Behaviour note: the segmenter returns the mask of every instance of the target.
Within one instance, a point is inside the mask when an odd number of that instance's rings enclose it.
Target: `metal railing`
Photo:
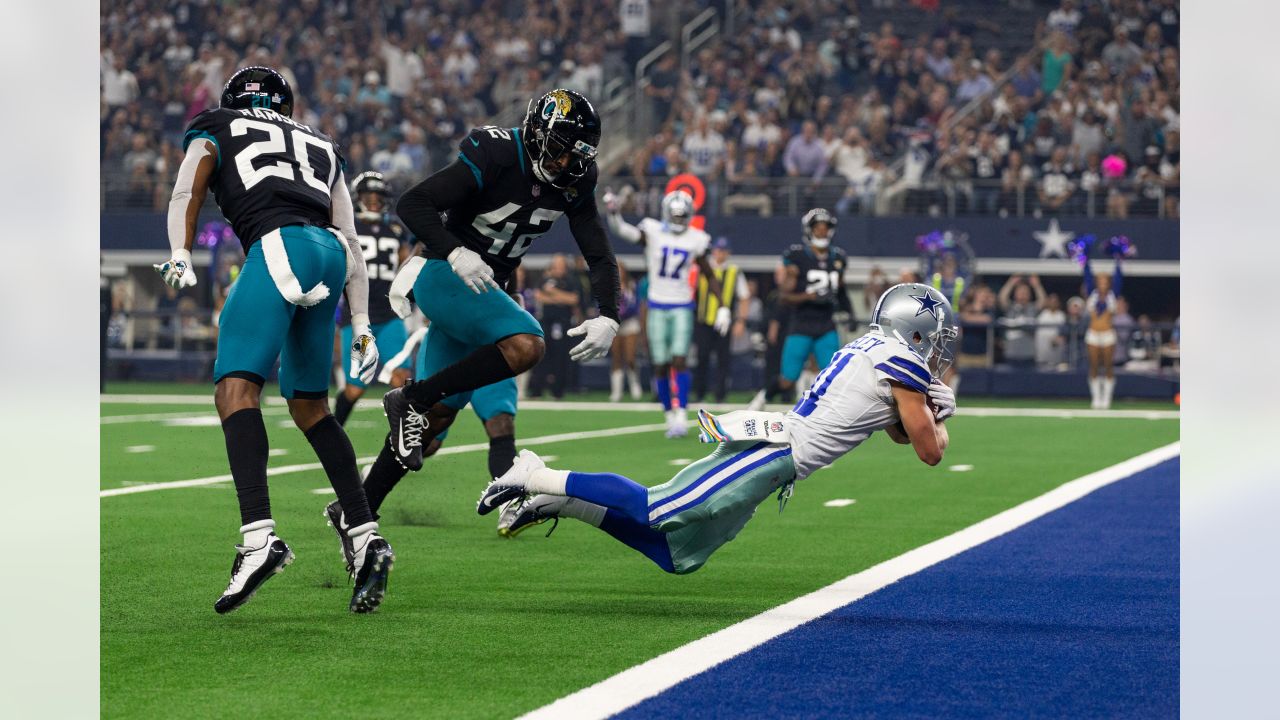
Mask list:
[[[894,185],[867,193],[840,176],[819,179],[784,177],[751,177],[706,182],[707,200],[700,212],[710,217],[744,215],[799,215],[814,207],[827,207],[842,216],[859,215],[891,216],[922,215],[937,217],[977,216],[1010,217],[1171,217],[1177,206],[1167,201],[1178,196],[1178,186],[1122,184],[1090,190],[1075,189],[1064,202],[1042,201],[1035,181],[1007,188],[999,181],[927,179],[914,186]],[[633,177],[601,177],[600,186],[622,191],[625,198],[623,213],[657,216],[659,203],[668,178],[662,175],[637,179]]]

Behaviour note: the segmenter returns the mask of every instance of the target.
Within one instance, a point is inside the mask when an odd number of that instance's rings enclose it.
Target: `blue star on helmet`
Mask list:
[[[934,298],[927,292],[920,296],[911,295],[911,297],[919,302],[920,306],[915,315],[918,316],[927,312],[935,319],[937,318],[936,308],[941,305],[940,301]]]

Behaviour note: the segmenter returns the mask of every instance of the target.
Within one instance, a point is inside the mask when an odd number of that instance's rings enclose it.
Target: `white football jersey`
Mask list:
[[[895,423],[900,419],[889,382],[892,380],[925,394],[932,376],[925,361],[904,342],[874,330],[842,347],[818,376],[810,388],[786,417],[797,478],[802,479],[818,469],[827,466],[862,443],[873,433]]]
[[[685,307],[692,304],[695,299],[695,290],[689,279],[690,271],[698,258],[707,252],[711,237],[704,231],[689,226],[683,233],[674,233],[661,221],[651,218],[643,218],[637,226],[644,234],[648,276],[648,300],[651,308]]]

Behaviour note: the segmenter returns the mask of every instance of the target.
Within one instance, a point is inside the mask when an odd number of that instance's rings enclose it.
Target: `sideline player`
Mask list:
[[[408,253],[409,239],[404,227],[389,214],[389,198],[392,190],[380,172],[366,171],[357,176],[351,183],[352,192],[355,196],[356,232],[366,265],[369,283],[369,311],[371,330],[377,338],[380,355],[388,363],[400,354],[407,339],[405,323],[392,310],[387,299],[391,284],[402,260]],[[339,424],[344,425],[356,404],[366,391],[368,385],[359,375],[354,367],[349,365],[346,374],[346,385],[335,400],[334,414]],[[344,302],[340,309],[339,325],[343,347],[349,347],[354,339],[349,309]],[[392,369],[388,383],[393,387],[399,387],[409,379],[411,360],[407,354],[403,364]]]
[[[222,310],[214,371],[215,397],[241,513],[243,544],[238,545],[229,584],[213,608],[223,614],[247,602],[265,581],[293,561],[292,549],[275,535],[267,484],[268,439],[260,408],[262,387],[278,356],[280,388],[295,423],[313,447],[353,527],[342,541],[355,585],[349,608],[355,612],[372,612],[381,602],[394,558],[391,547],[379,535],[362,489],[351,442],[329,410],[327,401],[335,306],[344,287],[352,312],[352,363],[367,380],[379,362],[369,322],[366,268],[359,260],[352,205],[342,170],[343,161],[334,140],[292,119],[293,94],[284,77],[270,68],[255,66],[238,70],[225,85],[218,107],[195,116],[184,137],[184,153],[167,214],[172,258],[155,268],[172,288],[191,287],[197,282],[190,255],[199,213],[209,188],[245,248],[246,260]]]
[[[766,396],[790,393],[796,386],[809,356],[813,354],[819,367],[826,365],[841,346],[834,316],[838,310],[851,319],[853,310],[843,281],[848,259],[842,249],[830,246],[837,223],[836,217],[823,208],[813,208],[802,217],[803,244],[793,245],[781,256],[787,279],[779,300],[792,307],[788,332],[783,344],[780,376],[771,380],[771,386],[760,391],[748,406],[755,411],[763,408]]]
[[[741,411],[717,417],[698,412],[704,440],[720,443],[711,455],[685,468],[668,482],[649,489],[619,474],[552,471],[530,450],[522,450],[511,471],[491,484],[481,496],[477,511],[483,515],[505,502],[532,494],[510,528],[513,533],[551,518],[572,517],[596,526],[644,555],[668,573],[685,574],[699,569],[714,551],[734,538],[752,517],[758,504],[777,490],[782,504],[790,495],[793,484],[848,453],[880,429],[896,442],[910,445],[925,464],[938,465],[949,442],[944,420],[955,411],[954,393],[937,379],[950,361],[950,346],[957,333],[950,304],[938,291],[921,284],[903,284],[885,291],[873,312],[871,331],[840,349],[794,408],[787,414]]]
[[[719,281],[707,258],[711,238],[706,232],[689,226],[694,212],[694,200],[685,190],[675,190],[664,196],[661,202],[661,220],[645,217],[635,227],[621,218],[616,197],[611,192],[604,198],[609,226],[614,233],[628,242],[638,244],[645,248],[648,282],[647,334],[657,394],[665,412],[668,438],[683,437],[687,434],[686,411],[691,378],[686,362],[693,334],[696,292],[689,273],[695,265],[713,287],[712,294],[720,294]],[[721,308],[715,319],[715,329],[723,335],[728,332],[731,319],[730,308]],[[670,377],[674,369],[676,380],[676,398],[672,397]]]
[[[364,485],[370,496],[385,496],[407,471],[422,468],[425,445],[452,423],[459,409],[469,402],[473,390],[513,377],[538,363],[545,351],[540,324],[504,290],[532,242],[550,229],[562,215],[568,215],[570,230],[590,268],[592,289],[600,314],[567,331],[585,339],[570,352],[573,360],[588,361],[606,355],[618,328],[619,271],[594,199],[597,171],[595,161],[601,130],[599,117],[588,101],[575,91],[557,89],[531,100],[521,128],[480,127],[472,130],[460,143],[459,159],[408,191],[398,202],[398,215],[419,240],[414,257],[407,261],[392,285],[392,307],[403,317],[409,313],[409,291],[432,324],[425,345],[424,377],[383,396],[391,432]]]

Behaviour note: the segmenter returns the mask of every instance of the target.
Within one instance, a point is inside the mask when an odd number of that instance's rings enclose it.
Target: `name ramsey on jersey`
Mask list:
[[[215,199],[246,251],[263,235],[286,225],[305,224],[330,227],[331,190],[337,173],[346,166],[336,143],[326,135],[273,110],[260,108],[239,109],[215,108],[201,113],[192,120],[184,136],[183,151],[198,137],[213,141],[218,150],[216,167],[211,183]]]
[[[369,291],[369,315],[371,324],[375,325],[389,321],[397,317],[390,305],[388,298],[392,282],[400,266],[400,248],[411,242],[411,235],[399,222],[388,217],[376,220],[369,220],[357,214],[355,224],[358,239],[367,268]],[[350,312],[344,300],[338,324],[344,327],[350,323]]]
[[[480,254],[494,270],[496,282],[504,286],[533,241],[545,234],[559,217],[567,213],[571,216],[593,198],[598,172],[594,164],[578,182],[563,191],[539,182],[529,168],[530,160],[524,147],[520,129],[483,126],[472,130],[459,144],[459,157],[472,171],[480,191],[446,212],[445,227],[468,248]]]
[[[824,300],[806,301],[795,306],[791,314],[789,333],[818,336],[835,329],[833,315],[838,307],[836,293],[841,291],[840,280],[847,265],[847,257],[842,249],[830,247],[825,258],[820,258],[809,248],[802,244],[795,244],[783,254],[783,265],[795,265],[799,271],[796,292],[808,292],[827,295]]]
[[[787,416],[797,479],[803,479],[819,468],[827,466],[865,441],[871,434],[901,420],[889,381],[897,382],[915,391],[926,394],[932,376],[925,361],[908,345],[894,337],[873,330],[842,347]]]
[[[704,231],[690,227],[682,233],[672,233],[662,221],[651,218],[643,218],[637,227],[644,234],[649,283],[647,296],[651,308],[666,308],[691,306],[695,298],[695,290],[689,279],[689,274],[697,259],[706,253],[710,242],[710,236]]]

